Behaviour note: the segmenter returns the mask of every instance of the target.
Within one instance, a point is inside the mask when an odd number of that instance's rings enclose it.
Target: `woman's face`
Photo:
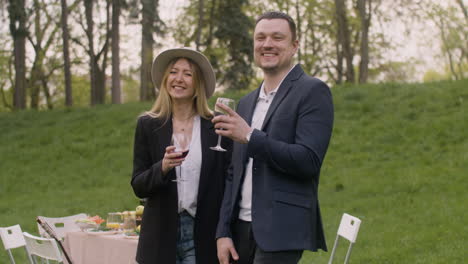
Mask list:
[[[176,62],[171,68],[167,79],[166,88],[169,94],[173,100],[185,101],[186,100],[192,100],[195,92],[193,85],[193,73],[192,68],[187,59],[181,58],[176,61]]]

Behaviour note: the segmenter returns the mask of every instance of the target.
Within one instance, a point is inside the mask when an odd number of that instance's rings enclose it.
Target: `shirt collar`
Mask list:
[[[278,90],[284,80],[289,74],[296,65],[293,65],[288,72],[283,78],[280,82],[276,88],[267,94],[265,93],[264,86],[264,82],[262,82],[262,84],[260,88],[259,99],[264,99],[268,97],[269,96],[273,96]]]

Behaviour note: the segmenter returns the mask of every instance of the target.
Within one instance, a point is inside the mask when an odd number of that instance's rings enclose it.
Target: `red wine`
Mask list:
[[[182,154],[177,158],[184,158],[188,155],[189,151],[190,150],[185,150],[187,151],[183,151]]]

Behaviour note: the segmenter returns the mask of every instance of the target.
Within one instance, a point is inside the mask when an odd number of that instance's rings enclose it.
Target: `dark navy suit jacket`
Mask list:
[[[257,245],[264,251],[300,250],[305,249],[315,251],[319,249],[327,250],[322,224],[317,193],[318,189],[320,169],[326,153],[331,135],[333,123],[333,105],[330,89],[325,83],[304,73],[300,65],[296,65],[282,82],[267,113],[261,130],[254,129],[248,144],[234,143],[232,161],[226,181],[226,186],[216,237],[231,237],[231,226],[238,218],[241,190],[248,158],[253,158],[252,179],[252,229]],[[260,90],[260,87],[240,100],[237,111],[250,125]]]

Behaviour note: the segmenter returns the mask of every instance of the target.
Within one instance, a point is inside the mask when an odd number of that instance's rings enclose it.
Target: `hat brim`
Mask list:
[[[188,58],[197,64],[200,68],[203,75],[204,80],[205,84],[205,93],[207,98],[209,98],[213,95],[215,88],[216,82],[216,78],[211,64],[207,58],[201,53],[192,49],[186,48],[177,48],[173,49],[169,49],[162,52],[154,59],[152,66],[152,80],[157,90],[161,89],[161,85],[164,73],[167,67],[172,60],[179,57]]]

